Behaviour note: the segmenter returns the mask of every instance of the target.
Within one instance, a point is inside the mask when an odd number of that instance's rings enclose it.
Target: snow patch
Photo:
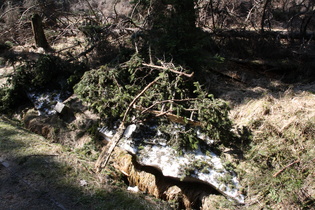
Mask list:
[[[38,92],[28,92],[27,95],[30,100],[33,104],[36,110],[37,109],[39,113],[39,115],[52,115],[56,113],[56,112],[54,109],[56,102],[62,102],[61,97],[61,93],[60,93],[56,91],[50,91],[42,92],[36,91]]]
[[[141,145],[132,138],[131,137],[133,133],[137,130],[137,126],[133,124],[126,127],[123,137],[118,145],[123,149],[134,155],[136,155],[138,163],[142,165],[154,167],[160,170],[164,176],[172,177],[180,179],[188,178],[190,177],[204,182],[209,184],[226,196],[235,200],[240,203],[244,203],[244,196],[240,192],[241,187],[235,173],[225,169],[219,156],[209,150],[206,154],[199,149],[194,151],[184,151],[181,154],[173,148],[167,145],[167,140],[159,137],[163,134],[158,130],[156,132],[159,139],[147,139],[141,141]],[[115,132],[103,128],[98,131],[102,132],[111,139]],[[172,132],[178,132],[176,129],[181,129],[181,126],[177,126],[175,130]],[[157,129],[156,127],[151,127],[148,129]],[[133,191],[130,186],[129,190]]]
[[[137,126],[134,124],[132,124],[128,126],[125,130],[124,135],[126,138],[130,138],[133,132],[136,130]]]

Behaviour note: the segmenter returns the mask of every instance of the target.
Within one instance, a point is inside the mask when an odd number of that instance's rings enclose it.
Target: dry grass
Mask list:
[[[294,93],[291,89],[278,98],[268,95],[261,99],[257,100],[253,100],[244,105],[237,107],[231,112],[231,116],[237,125],[241,125],[248,126],[253,131],[253,141],[250,149],[245,155],[246,159],[237,167],[242,178],[243,186],[247,186],[247,209],[254,209],[266,207],[274,209],[306,209],[315,204],[315,185],[314,181],[315,177],[314,171],[315,165],[315,95],[309,92],[304,92]]]
[[[112,180],[110,176],[117,172],[111,171],[104,171],[104,173],[96,174],[93,172],[94,162],[90,160],[86,153],[91,152],[92,148],[87,148],[87,151],[80,150],[81,152],[73,148],[51,143],[39,135],[33,134],[26,130],[18,126],[18,124],[7,118],[0,116],[0,167],[4,166],[2,161],[9,162],[14,168],[10,166],[7,170],[15,171],[14,175],[10,175],[1,181],[0,197],[5,194],[9,198],[8,192],[13,193],[10,202],[5,199],[0,200],[0,205],[5,209],[12,209],[12,205],[23,207],[31,205],[32,209],[37,209],[39,205],[52,205],[51,200],[55,201],[68,209],[168,209],[167,205],[160,202],[155,202],[150,198],[142,194],[133,194],[126,191],[127,186],[119,181]],[[20,200],[18,196],[15,201],[13,195],[27,195],[34,200],[39,198],[32,192],[43,194],[48,198],[44,201],[40,200],[36,204],[22,203],[28,201]],[[7,184],[4,180],[12,180],[16,178],[18,181],[13,184]],[[2,167],[0,172],[5,172]]]

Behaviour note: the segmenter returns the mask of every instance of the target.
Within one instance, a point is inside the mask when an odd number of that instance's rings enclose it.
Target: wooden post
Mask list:
[[[35,43],[37,47],[41,47],[45,50],[51,50],[50,46],[47,41],[46,37],[43,30],[41,17],[37,14],[34,14],[31,19],[32,26],[32,30],[34,35]]]

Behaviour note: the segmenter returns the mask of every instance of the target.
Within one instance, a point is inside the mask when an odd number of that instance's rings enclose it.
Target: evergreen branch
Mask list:
[[[103,168],[105,168],[109,160],[111,155],[121,138],[123,134],[126,127],[125,126],[126,119],[128,114],[129,114],[130,110],[136,102],[140,97],[147,90],[160,79],[163,77],[157,77],[156,79],[151,82],[138,94],[128,106],[124,114],[123,120],[122,121],[117,131],[110,142],[110,146],[108,150],[107,151],[107,146],[102,147],[102,151],[96,162],[95,167],[97,172],[98,172]]]
[[[193,98],[188,98],[186,99],[172,99],[160,101],[154,102],[154,104],[153,104],[147,108],[142,111],[141,113],[144,113],[151,109],[155,106],[159,104],[167,103],[180,102],[191,101],[195,101],[199,99]],[[186,109],[184,110],[190,111],[190,109]],[[194,109],[194,110],[191,111],[198,111]]]
[[[126,118],[129,113],[130,110],[135,103],[146,90],[148,89],[160,79],[163,77],[157,77],[156,79],[151,82],[137,95],[129,105],[127,108],[127,110],[125,112],[122,122],[123,123],[125,122]]]

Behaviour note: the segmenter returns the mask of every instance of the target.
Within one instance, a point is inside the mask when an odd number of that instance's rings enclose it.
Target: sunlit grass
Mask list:
[[[253,139],[250,150],[245,155],[245,159],[238,166],[239,172],[243,186],[246,186],[248,209],[266,208],[277,209],[307,209],[315,204],[314,184],[315,176],[314,172],[315,164],[314,154],[315,150],[315,98],[314,94],[307,92],[296,93],[288,92],[281,97],[277,99],[271,96],[267,96],[258,100],[253,100],[233,110],[232,116],[237,124],[250,127],[253,133]]]
[[[65,206],[78,209],[167,209],[167,206],[160,201],[155,202],[150,198],[142,194],[133,194],[126,191],[126,186],[118,181],[114,181],[110,186],[106,173],[95,174],[93,170],[94,162],[81,154],[77,155],[72,149],[58,144],[50,143],[42,137],[32,133],[20,127],[14,122],[4,117],[0,117],[0,155],[3,160],[14,162],[19,169],[18,176],[26,182],[31,184],[38,191],[44,193],[48,193]]]

